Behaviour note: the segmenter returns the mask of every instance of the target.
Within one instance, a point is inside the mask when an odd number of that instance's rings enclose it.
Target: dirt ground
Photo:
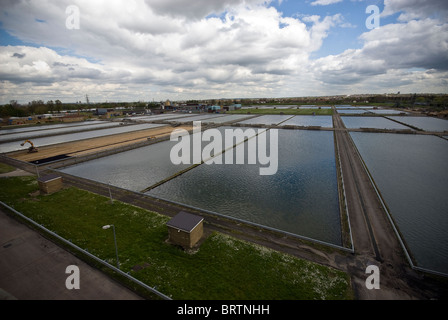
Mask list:
[[[9,157],[26,162],[44,159],[60,155],[65,155],[73,157],[89,154],[108,149],[115,148],[144,141],[148,138],[151,137],[159,138],[170,135],[173,130],[181,128],[187,130],[191,130],[192,126],[183,126],[173,127],[168,125],[166,126],[133,132],[131,132],[90,139],[45,146],[41,147],[37,145],[39,151],[36,153],[28,153],[26,149],[14,152],[8,155]]]

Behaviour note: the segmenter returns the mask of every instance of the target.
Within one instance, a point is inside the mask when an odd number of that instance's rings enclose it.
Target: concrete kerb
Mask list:
[[[180,206],[186,207],[199,212],[204,212],[210,215],[215,216],[222,218],[227,219],[240,223],[255,227],[261,230],[267,230],[275,233],[280,234],[299,239],[322,245],[336,249],[351,253],[353,253],[352,250],[344,247],[333,244],[319,240],[296,234],[292,233],[282,230],[267,226],[241,219],[225,215],[215,212],[193,206],[184,204],[174,201],[162,198],[162,197],[151,196],[144,194],[143,195],[151,197],[155,199],[160,200]]]
[[[348,134],[350,141],[353,145],[358,155],[361,160],[362,165],[374,189],[390,223],[396,235],[403,250],[407,260],[412,269],[422,272],[428,273],[444,277],[448,277],[448,274],[437,271],[424,268],[415,265],[411,256],[408,250],[404,240],[402,238],[397,226],[396,225],[380,192],[363,159],[350,134]]]
[[[341,164],[341,160],[339,144],[336,137],[336,130],[333,130],[334,143],[336,152],[337,161],[336,163],[341,181],[341,183],[343,202],[345,209],[345,213],[347,217],[349,236],[350,234],[350,241],[352,253],[355,253],[354,243],[353,238],[351,226],[350,216],[347,202],[347,198],[346,194],[345,187],[344,177]],[[336,128],[336,119],[339,115],[334,111],[332,118],[333,128]],[[345,125],[341,118],[341,122],[342,128],[340,129],[346,129]],[[342,199],[339,199],[340,206],[341,208]],[[341,224],[343,223],[341,220]],[[341,227],[342,229],[342,224]]]
[[[342,169],[340,164],[341,162],[340,152],[336,137],[334,135],[334,139],[336,148],[337,162],[337,166],[341,180],[342,196],[345,209],[345,213],[347,217],[348,223],[348,228],[350,239],[351,248],[350,248],[352,253],[355,253],[353,238],[352,234],[350,216],[347,202],[347,198],[345,188],[344,177]],[[342,199],[338,199],[341,205]]]
[[[82,178],[65,173],[57,169],[50,169],[50,170],[63,176],[67,176],[77,180],[85,180],[91,183],[100,185],[107,189],[108,187],[117,192],[132,193],[142,197],[144,197],[158,201],[162,201],[176,206],[190,209],[203,214],[224,219],[238,223],[254,227],[262,231],[264,230],[273,232],[283,236],[287,236],[311,242],[317,244],[322,245],[347,252],[353,253],[352,249],[351,249],[337,245],[323,241],[292,233],[271,227],[265,226],[260,224],[237,218],[225,215],[212,211],[185,204],[148,194],[136,191],[134,191],[115,186],[110,186],[100,182],[86,178]]]
[[[0,154],[0,161],[4,163],[8,164],[17,168],[19,168],[32,173],[36,172],[36,166],[33,164],[19,160],[12,158],[9,157],[5,154]]]

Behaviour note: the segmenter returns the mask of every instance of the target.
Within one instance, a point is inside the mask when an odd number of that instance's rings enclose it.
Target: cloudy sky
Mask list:
[[[407,93],[448,93],[448,1],[442,0],[137,0],[0,0],[0,105],[13,99],[23,103],[38,99],[45,101],[59,99],[63,102],[85,101],[85,94],[92,102],[115,101],[146,101],[223,98],[316,96],[342,94],[402,92]],[[378,8],[378,13],[367,10],[370,4]]]

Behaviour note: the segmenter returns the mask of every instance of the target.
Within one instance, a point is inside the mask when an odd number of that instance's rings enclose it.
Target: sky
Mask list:
[[[119,102],[210,99],[268,98],[387,93],[448,93],[448,0],[209,0],[0,0],[0,105],[15,100],[24,104],[34,100],[60,100],[64,103],[83,101],[88,94],[90,102]]]

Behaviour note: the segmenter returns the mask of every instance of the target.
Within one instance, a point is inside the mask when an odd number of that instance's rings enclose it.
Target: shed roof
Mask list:
[[[59,178],[63,178],[59,175],[55,174],[48,174],[50,175],[43,176],[39,178],[38,177],[38,181],[43,182],[48,182]]]
[[[181,211],[169,221],[167,222],[167,226],[182,230],[183,231],[187,232],[191,232],[203,219],[202,217],[195,215],[182,211]]]

